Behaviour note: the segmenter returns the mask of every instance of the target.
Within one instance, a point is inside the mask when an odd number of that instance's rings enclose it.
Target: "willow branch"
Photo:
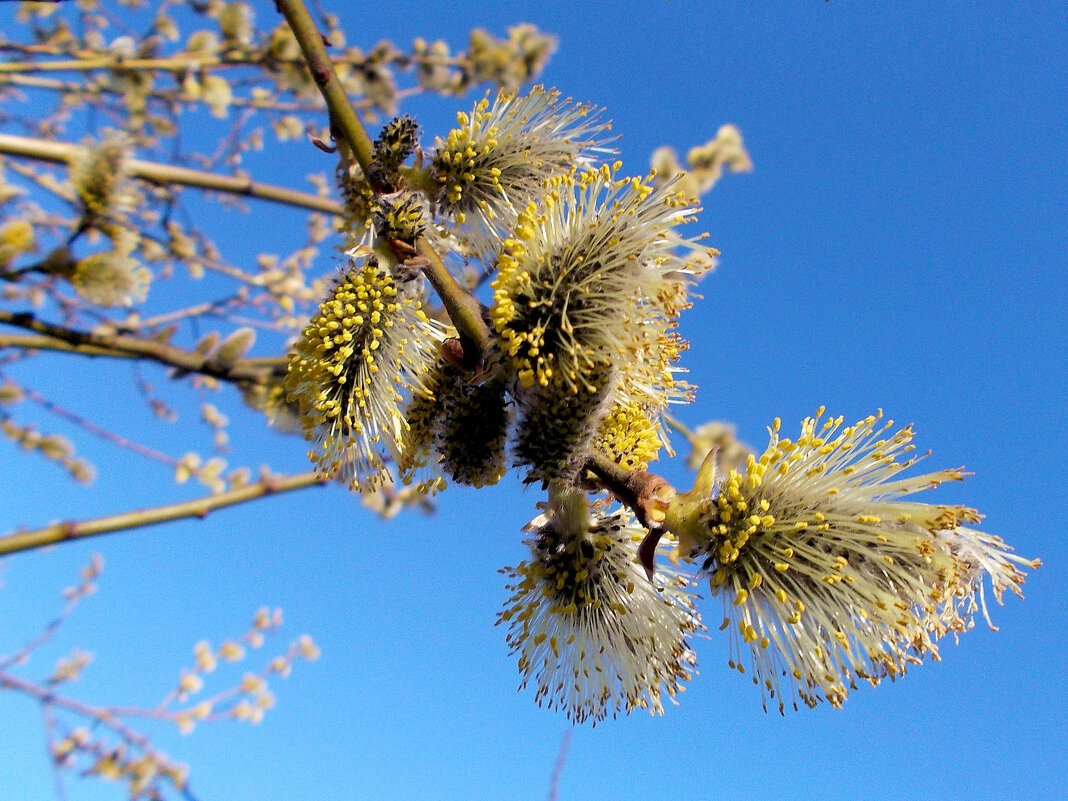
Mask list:
[[[211,314],[222,314],[226,306],[243,301],[247,295],[240,297],[236,294],[230,296],[175,310],[138,321],[137,328],[141,330],[146,330],[159,327],[180,320]]]
[[[10,62],[0,64],[0,73],[21,73],[71,71],[88,71],[101,69],[150,70],[170,70],[178,72],[185,72],[193,68],[214,66],[222,63],[222,59],[214,55],[189,53],[161,58],[125,58],[114,55],[107,55],[63,60]]]
[[[134,511],[90,520],[61,522],[35,530],[12,533],[0,538],[0,556],[66,542],[192,517],[205,518],[211,511],[276,494],[323,484],[329,480],[314,471],[290,476],[270,476],[258,482],[224,492],[190,501]]]
[[[0,671],[0,689],[9,689],[23,693],[46,705],[54,705],[93,721],[108,728],[128,743],[136,746],[162,763],[166,763],[166,756],[155,750],[146,736],[134,730],[108,709],[95,707],[56,692],[54,688],[41,686],[4,671]]]
[[[13,348],[24,350],[42,350],[72,353],[88,356],[102,356],[118,358],[137,358],[135,354],[87,345],[76,345],[66,341],[43,335],[0,335],[0,349]]]
[[[286,59],[271,55],[268,59],[259,54],[245,55],[237,53],[220,56],[207,53],[187,52],[156,58],[128,58],[111,54],[86,56],[72,59],[9,61],[0,64],[0,74],[29,74],[41,72],[80,72],[100,70],[149,71],[157,70],[182,74],[194,70],[235,67],[269,67],[300,64],[300,59]],[[399,54],[405,63],[462,67],[469,62],[464,56],[442,56]],[[367,57],[344,54],[330,59],[331,63],[362,66],[368,62]],[[29,54],[34,52],[26,47],[5,43],[0,50],[14,50]],[[35,52],[56,55],[61,53],[38,50]]]
[[[365,176],[372,176],[373,145],[369,136],[335,72],[332,61],[326,51],[322,36],[302,0],[276,0],[276,5],[290,26],[301,48],[314,81],[325,99],[329,111],[333,135],[351,149]],[[422,237],[417,241],[417,250],[429,263],[424,272],[440,297],[465,346],[464,361],[469,366],[474,365],[490,346],[491,336],[477,300],[461,288],[448,271],[441,258],[427,240]]]
[[[565,731],[558,752],[550,778],[550,786],[549,791],[546,797],[546,801],[557,801],[560,778],[565,764],[569,748],[572,732],[570,729]]]
[[[676,490],[662,477],[645,471],[631,471],[619,465],[603,453],[595,452],[588,459],[584,467],[595,475],[601,483],[623,503],[632,509],[642,525],[651,530],[660,528],[664,520],[664,510],[667,501],[676,494]]]
[[[25,664],[31,654],[44,645],[51,641],[62,625],[66,622],[83,599],[90,593],[93,586],[92,579],[87,573],[93,569],[92,562],[90,568],[84,572],[81,584],[76,588],[64,593],[66,602],[60,612],[45,628],[13,654],[0,656],[0,671],[4,671],[12,667]],[[94,556],[93,563],[99,558]]]
[[[665,532],[663,525],[668,502],[678,493],[664,478],[645,471],[630,471],[617,464],[607,456],[599,452],[594,452],[584,466],[584,470],[593,473],[604,487],[610,491],[624,504],[633,510],[638,520],[649,532],[640,544],[637,557],[651,579],[655,568],[655,555],[658,543]]]
[[[421,238],[416,242],[419,255],[425,257],[428,263],[424,268],[424,272],[429,282],[441,299],[450,319],[460,333],[464,351],[465,366],[472,367],[478,362],[480,356],[488,352],[492,342],[489,329],[482,315],[482,306],[475,297],[464,290],[448,270],[441,258],[425,238]]]
[[[276,0],[276,6],[285,18],[299,44],[312,77],[327,105],[331,122],[331,129],[351,147],[365,175],[371,175],[370,165],[373,158],[373,145],[346,92],[335,72],[332,59],[327,54],[322,36],[302,0]]]
[[[32,389],[22,386],[20,388],[27,399],[54,415],[117,447],[130,451],[138,455],[176,468],[180,461],[166,454],[121,436],[54,402]]]
[[[84,84],[73,81],[66,81],[15,74],[2,74],[0,78],[0,87],[7,84],[59,92],[76,96],[97,98],[103,96],[121,98],[125,94],[122,90],[113,86],[96,83]],[[263,98],[249,97],[232,97],[229,102],[230,107],[273,111],[322,112],[322,107],[309,102],[276,100],[277,95]],[[194,98],[182,89],[148,91],[144,97],[167,103],[205,104],[202,98]],[[417,95],[422,91],[420,86],[397,91],[395,95],[398,100]],[[361,98],[355,102],[358,107],[372,109],[376,104],[367,98]]]
[[[68,328],[39,320],[32,313],[16,313],[0,310],[0,323],[26,329],[72,347],[65,348],[61,345],[49,346],[49,350],[66,350],[89,356],[103,356],[149,360],[184,371],[196,373],[231,382],[261,383],[275,375],[274,361],[266,364],[261,360],[240,360],[230,365],[213,362],[210,355],[188,351],[159,341],[122,334],[89,332]],[[39,340],[41,348],[49,344],[44,340]]]
[[[261,199],[294,207],[305,208],[340,216],[344,213],[342,206],[334,200],[309,193],[257,182],[242,177],[221,175],[210,172],[142,160],[130,160],[124,164],[128,175],[157,184],[170,184],[188,186]],[[0,153],[55,163],[68,163],[86,149],[71,143],[48,141],[8,134],[0,134]]]

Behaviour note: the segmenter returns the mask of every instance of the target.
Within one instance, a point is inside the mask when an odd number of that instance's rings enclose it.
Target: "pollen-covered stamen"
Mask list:
[[[575,164],[590,166],[594,155],[611,153],[600,138],[611,125],[599,119],[599,109],[562,98],[558,92],[536,85],[525,97],[502,91],[492,104],[486,97],[469,113],[458,113],[459,127],[450,132],[444,141],[439,139],[430,167],[440,187],[436,200],[437,210],[461,228],[459,232],[479,256],[490,254],[513,227],[519,210],[542,194],[545,180],[570,169]]]
[[[602,419],[596,438],[596,446],[616,463],[629,470],[645,470],[651,461],[657,460],[662,443],[657,428],[646,408],[639,404],[624,404],[616,403]]]
[[[338,165],[335,176],[344,211],[340,229],[345,239],[345,246],[350,249],[369,243],[374,231],[372,213],[375,206],[375,193],[358,164],[342,160]]]
[[[587,374],[613,363],[626,373],[622,386],[630,388],[626,402],[647,400],[662,405],[686,393],[675,385],[672,368],[665,361],[683,349],[673,330],[673,314],[659,304],[666,285],[675,284],[688,262],[675,252],[680,247],[703,255],[705,248],[673,231],[675,226],[692,218],[692,211],[667,189],[655,191],[640,179],[616,180],[610,168],[584,173],[574,172],[552,179],[542,206],[531,203],[520,214],[513,236],[506,240],[498,258],[491,318],[522,384],[547,386],[555,375],[572,387],[581,386]]]
[[[467,375],[443,357],[435,365],[420,391],[414,393],[405,414],[410,428],[400,466],[406,483],[420,468],[437,468],[457,484],[480,487],[496,484],[506,471],[505,451],[511,420],[512,407],[507,395],[507,382],[498,377],[481,384],[471,381]]]
[[[532,680],[536,686],[536,701],[552,709],[561,709],[574,722],[597,721],[642,707],[662,715],[664,696],[672,699],[692,675],[695,658],[686,638],[701,627],[686,578],[670,570],[660,571],[651,582],[635,559],[637,548],[645,533],[626,512],[582,514],[561,507],[585,502],[584,498],[561,499],[558,494],[551,501],[549,513],[533,521],[534,536],[529,542],[531,559],[505,571],[515,582],[508,587],[513,593],[497,621],[509,625],[508,644],[518,657],[524,686]]]
[[[388,240],[394,240],[411,245],[424,233],[426,226],[426,211],[424,202],[419,196],[409,193],[400,193],[395,198],[380,197],[374,205],[373,218],[378,235]]]
[[[881,423],[881,412],[844,429],[841,417],[821,422],[821,413],[804,421],[797,441],[782,437],[776,420],[767,450],[759,457],[749,456],[744,472],[731,471],[712,494],[703,471],[693,492],[676,497],[668,509],[667,527],[680,537],[680,554],[700,560],[715,593],[723,596],[724,626],[732,635],[732,666],[744,671],[740,656],[747,650],[755,679],[766,699],[778,697],[781,711],[790,693],[809,706],[824,700],[839,706],[860,679],[871,684],[900,675],[927,656],[937,657],[937,639],[970,629],[976,611],[987,613],[982,584],[990,576],[998,599],[1006,587],[1019,594],[1024,568],[1039,564],[1013,555],[1000,539],[961,526],[980,520],[974,509],[899,500],[903,496],[963,478],[959,468],[902,479],[901,472],[914,463],[911,427],[892,432],[893,422]]]
[[[633,322],[635,341],[630,348],[628,356],[620,360],[620,375],[615,400],[619,405],[643,409],[660,443],[666,447],[669,454],[673,455],[662,417],[670,404],[683,404],[693,402],[694,387],[677,376],[686,370],[677,364],[688,345],[675,331],[677,322],[674,317],[657,311],[655,305],[644,305],[635,307],[636,318]]]
[[[306,438],[319,444],[309,455],[323,474],[348,481],[353,487],[364,489],[376,487],[389,479],[385,458],[400,459],[408,426],[400,410],[406,394],[422,388],[445,330],[424,315],[419,298],[396,284],[388,272],[371,259],[361,265],[353,262],[303,332],[292,353],[284,386],[290,399],[298,405]]]

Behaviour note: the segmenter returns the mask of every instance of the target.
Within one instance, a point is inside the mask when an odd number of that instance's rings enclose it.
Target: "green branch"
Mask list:
[[[346,92],[335,72],[333,62],[326,51],[323,38],[302,0],[276,0],[276,6],[285,18],[299,44],[309,70],[315,83],[326,102],[334,135],[350,146],[365,175],[371,175],[370,166],[373,157],[373,145]]]
[[[423,270],[429,282],[441,299],[450,319],[459,332],[464,349],[463,358],[465,367],[474,368],[482,355],[488,352],[492,345],[491,333],[482,315],[482,306],[474,296],[463,290],[447,268],[441,258],[425,238],[417,240],[417,252],[428,261]]]
[[[331,119],[331,129],[336,139],[351,151],[366,177],[376,173],[371,167],[374,156],[372,141],[335,72],[332,61],[326,51],[322,36],[302,0],[276,0],[276,5],[290,26],[301,48],[314,81],[325,99]],[[441,258],[425,238],[421,237],[416,244],[419,255],[426,259],[425,274],[442,301],[453,324],[461,334],[461,340],[465,347],[464,361],[467,366],[474,366],[490,347],[492,341],[488,325],[482,318],[480,306],[475,298],[462,289],[446,268]]]

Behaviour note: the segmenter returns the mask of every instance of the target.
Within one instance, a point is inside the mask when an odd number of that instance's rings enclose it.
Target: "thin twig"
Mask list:
[[[73,521],[58,523],[35,530],[19,532],[0,537],[0,556],[34,549],[67,541],[80,540],[95,536],[191,517],[206,517],[211,511],[275,494],[325,484],[328,479],[314,471],[290,476],[270,476],[260,481],[235,489],[185,502],[132,511],[116,515],[77,522]]]
[[[5,670],[13,666],[23,664],[33,651],[49,642],[61,626],[71,615],[84,596],[82,593],[73,593],[60,612],[38,635],[28,642],[17,652],[9,656],[0,657],[0,670]]]
[[[158,184],[177,184],[256,198],[291,206],[311,209],[339,216],[343,214],[343,207],[335,200],[308,193],[253,181],[248,178],[223,175],[166,164],[131,159],[124,164],[128,175]],[[61,142],[54,142],[8,134],[0,134],[0,153],[31,158],[54,163],[68,163],[84,150],[83,146]]]
[[[234,53],[220,56],[207,53],[185,52],[158,58],[128,58],[110,54],[51,61],[13,61],[0,63],[0,73],[29,74],[40,72],[69,72],[102,70],[141,71],[159,70],[183,74],[191,70],[234,67],[264,67],[264,58],[258,54],[245,55]],[[460,56],[442,56],[402,54],[406,62],[434,65],[461,66],[466,64],[466,59]],[[331,59],[331,63],[362,66],[368,62],[366,57],[346,54]],[[270,66],[287,65],[298,65],[305,63],[300,59],[286,59],[271,55]],[[32,52],[26,47],[4,42],[2,50],[20,50],[26,53]]]
[[[26,350],[42,350],[66,352],[89,356],[104,356],[108,357],[134,359],[138,358],[135,354],[86,345],[76,345],[69,342],[45,335],[0,335],[0,349],[11,348]]]
[[[176,467],[180,461],[171,456],[128,439],[100,426],[68,409],[59,405],[37,392],[24,386],[19,386],[27,399],[41,407],[47,411],[116,446],[171,467]]]
[[[27,329],[72,346],[69,350],[92,356],[115,356],[121,358],[138,358],[152,361],[188,372],[198,373],[223,380],[240,383],[260,383],[272,377],[274,370],[241,359],[230,366],[212,362],[208,355],[184,350],[153,339],[146,339],[124,334],[88,332],[65,327],[39,320],[32,313],[16,313],[0,310],[0,323]],[[48,347],[53,350],[65,350],[61,347]],[[42,340],[40,347],[47,347]]]
[[[57,727],[54,713],[50,702],[41,703],[45,738],[45,749],[50,761],[53,777],[54,791],[57,801],[68,801],[60,763],[54,756],[53,748]]]
[[[230,296],[161,314],[154,317],[143,319],[137,322],[137,327],[143,330],[157,328],[165,324],[189,318],[210,314],[222,314],[224,306],[242,302],[245,298],[240,297],[236,293]]]
[[[166,756],[153,748],[147,737],[133,729],[106,708],[95,707],[56,693],[54,689],[41,686],[5,671],[0,670],[0,689],[8,689],[15,690],[36,699],[40,702],[64,709],[86,718],[108,728],[128,743],[135,746],[161,763],[168,763]]]
[[[569,729],[564,733],[554,766],[550,778],[550,787],[545,801],[556,801],[558,796],[559,782],[566,759],[572,734],[572,730]]]
[[[0,75],[0,88],[8,84],[90,98],[105,96],[119,98],[124,96],[123,90],[112,85],[99,83],[89,84],[8,73]],[[278,94],[265,97],[246,97],[234,96],[229,101],[230,107],[253,109],[271,112],[287,112],[322,113],[321,103],[296,100],[278,100]],[[192,97],[182,88],[147,91],[145,98],[167,104],[183,103],[187,105],[206,104],[203,98]],[[393,97],[398,102],[420,94],[424,91],[420,85],[397,90]],[[360,98],[354,102],[359,109],[374,110],[378,106],[372,99]],[[231,86],[239,85],[237,81],[232,81]]]

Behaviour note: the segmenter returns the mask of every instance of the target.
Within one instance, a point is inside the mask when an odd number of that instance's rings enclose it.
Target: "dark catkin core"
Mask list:
[[[604,367],[605,355],[589,341],[601,333],[597,326],[588,324],[597,317],[596,310],[603,305],[599,301],[603,282],[603,266],[595,256],[582,252],[585,248],[567,247],[548,257],[529,283],[515,294],[515,308],[519,311],[509,325],[516,334],[525,339],[541,355],[541,360],[533,360],[554,371],[562,371],[571,382],[581,383],[590,371],[596,371]]]
[[[405,413],[407,436],[405,451],[399,466],[403,475],[412,476],[417,469],[426,467],[433,457],[447,478],[458,484],[480,487],[496,484],[506,471],[506,449],[512,416],[512,407],[508,396],[506,380],[496,379],[481,385],[474,384],[442,358],[427,377],[422,391],[414,393]]]
[[[517,428],[514,454],[516,465],[529,467],[526,479],[528,483],[573,480],[589,452],[603,416],[614,382],[613,371],[603,368],[591,377],[588,385],[571,392],[554,382],[547,387],[536,387],[525,392],[520,402],[520,418]]]
[[[599,605],[606,593],[598,590],[609,584],[622,588],[626,587],[629,578],[612,557],[627,546],[629,539],[623,531],[624,526],[609,519],[584,534],[577,537],[569,533],[561,533],[551,526],[547,526],[539,531],[535,550],[537,555],[540,570],[546,582],[553,590],[551,597],[554,606],[566,610],[576,609],[576,614],[585,614],[588,607]]]
[[[379,136],[374,143],[374,157],[386,174],[395,176],[398,169],[414,151],[418,143],[419,126],[415,120],[409,116],[405,115],[391,120],[384,126]]]
[[[392,200],[380,198],[374,209],[373,217],[377,233],[388,240],[398,240],[411,244],[423,234],[426,226],[424,202],[414,194],[405,194],[400,197]]]
[[[443,387],[441,421],[434,440],[440,463],[447,476],[457,483],[477,487],[495,485],[506,471],[505,453],[511,417],[511,408],[506,395],[506,383],[498,379],[479,386],[470,384],[457,374],[453,380]]]

